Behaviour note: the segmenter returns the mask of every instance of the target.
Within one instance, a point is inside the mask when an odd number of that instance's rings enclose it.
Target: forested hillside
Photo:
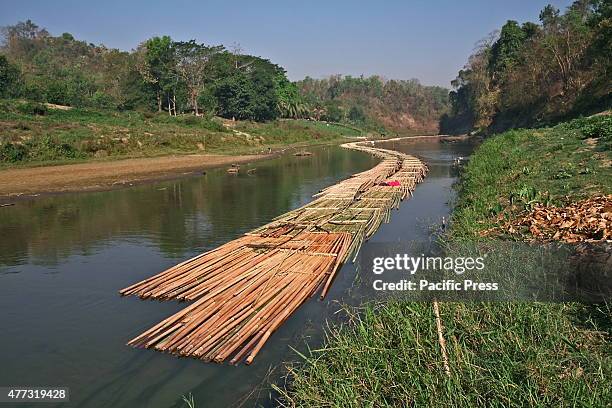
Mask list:
[[[441,133],[461,133],[473,130],[488,132],[496,132],[511,128],[552,124],[564,119],[610,109],[612,101],[612,3],[607,0],[577,0],[563,13],[551,5],[546,6],[539,15],[539,24],[531,22],[520,23],[510,20],[497,32],[482,41],[452,84],[455,89],[450,93],[451,111],[440,121]]]
[[[431,132],[437,131],[438,120],[448,109],[448,89],[436,86],[425,86],[420,84],[418,80],[386,80],[378,76],[372,76],[367,78],[336,75],[323,79],[306,78],[296,83],[300,92],[317,117],[336,122],[346,121],[363,126],[378,126],[397,132],[417,130]]]

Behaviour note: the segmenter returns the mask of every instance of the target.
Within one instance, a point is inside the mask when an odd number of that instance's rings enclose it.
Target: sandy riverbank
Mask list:
[[[193,154],[193,155],[127,159],[112,161],[83,163],[41,167],[19,168],[0,170],[0,201],[5,202],[42,193],[53,193],[83,191],[95,191],[104,190],[156,180],[168,179],[214,167],[229,166],[234,163],[244,163],[269,158],[274,155],[223,155]]]

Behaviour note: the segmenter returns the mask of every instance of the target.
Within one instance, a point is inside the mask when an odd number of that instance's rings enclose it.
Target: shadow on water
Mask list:
[[[312,148],[314,155],[307,158],[283,157],[242,167],[239,176],[227,175],[224,169],[208,171],[207,175],[106,192],[39,197],[0,210],[0,325],[4,328],[0,343],[0,385],[50,385],[71,387],[71,407],[158,407],[181,406],[181,395],[193,394],[198,406],[232,406],[253,394],[266,406],[270,403],[267,390],[259,387],[269,374],[272,379],[278,378],[282,362],[296,358],[288,346],[303,349],[305,342],[319,344],[324,323],[337,308],[337,302],[357,303],[370,296],[368,289],[360,287],[354,264],[344,266],[325,301],[311,300],[304,305],[274,335],[251,366],[214,365],[188,359],[179,359],[151,351],[130,349],[125,342],[186,305],[172,302],[155,302],[118,297],[117,290],[171,266],[184,259],[224,243],[284,212],[310,201],[312,194],[349,175],[372,167],[377,161],[362,153],[331,147]],[[413,142],[395,144],[394,148],[418,155],[428,162],[431,170],[426,180],[371,240],[379,243],[399,239],[430,240],[429,226],[448,214],[453,195],[451,187],[456,177],[451,165],[455,157],[468,155],[472,147],[464,143]],[[253,175],[246,175],[247,168],[258,168]],[[244,406],[253,405],[250,398]]]

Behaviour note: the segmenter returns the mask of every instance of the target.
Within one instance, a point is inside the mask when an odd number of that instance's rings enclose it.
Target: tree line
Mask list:
[[[30,20],[2,28],[2,44],[0,50],[0,98],[18,98],[76,107],[126,110],[143,109],[175,115],[185,113],[218,115],[227,118],[263,121],[283,117],[295,117],[308,112],[297,112],[294,107],[304,105],[296,86],[288,80],[284,69],[266,59],[242,53],[237,45],[230,50],[221,45],[212,46],[192,41],[175,41],[170,36],[153,37],[143,42],[131,53],[77,40],[70,33],[54,36]]]
[[[436,86],[423,86],[417,79],[407,80],[387,80],[379,76],[361,77],[334,75],[323,79],[315,79],[308,77],[296,83],[301,94],[315,116],[334,122],[348,121],[357,125],[376,125],[394,130],[411,129],[436,131],[440,116],[448,110],[448,89]]]
[[[239,46],[206,45],[195,41],[176,41],[168,36],[157,36],[144,41],[134,50],[127,52],[78,40],[68,33],[54,36],[28,19],[2,29],[2,43],[0,47],[0,98],[18,98],[76,107],[127,110],[150,110],[175,115],[183,113],[207,114],[230,118],[263,121],[279,118],[309,118],[334,122],[348,122],[359,126],[379,128],[411,128],[435,130],[440,115],[448,110],[448,89],[424,86],[416,80],[403,81],[387,80],[375,75],[368,78],[336,75],[322,79],[307,78],[296,83],[289,81],[283,68],[265,59],[243,53]]]
[[[462,133],[471,131],[496,132],[511,128],[551,124],[568,118],[610,109],[612,105],[612,3],[608,0],[577,0],[562,13],[552,5],[546,6],[539,15],[540,23],[526,22],[522,24],[512,20],[507,21],[498,33],[494,33],[479,43],[474,53],[452,83],[453,89],[450,94],[451,111],[440,119],[440,128],[442,133]]]

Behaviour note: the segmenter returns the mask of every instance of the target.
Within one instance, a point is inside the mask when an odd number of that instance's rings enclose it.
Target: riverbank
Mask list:
[[[224,121],[220,119],[189,116],[171,117],[167,115],[136,112],[115,112],[51,108],[44,105],[12,101],[0,101],[0,199],[29,196],[34,194],[76,191],[93,191],[176,177],[215,167],[266,159],[291,149],[300,149],[308,146],[340,142],[361,135],[360,131],[343,126],[302,120],[287,120],[265,123]]]
[[[62,164],[98,160],[106,160],[184,154],[210,154],[237,155],[266,153],[271,149],[297,144],[316,144],[344,140],[348,137],[363,136],[360,131],[344,126],[304,120],[286,120],[261,123],[245,121],[234,121],[208,117],[196,117],[192,115],[168,116],[167,114],[130,111],[123,112],[49,108],[41,104],[26,102],[0,100],[0,168],[6,168]]]
[[[45,193],[60,193],[82,191],[99,191],[174,178],[186,175],[201,173],[207,169],[234,164],[242,164],[273,157],[275,154],[247,155],[219,155],[194,154],[188,155],[141,158],[50,166],[17,168],[0,170],[0,202],[18,198],[24,198]]]
[[[494,405],[519,406],[604,406],[610,398],[608,383],[612,370],[610,343],[611,312],[609,304],[517,302],[440,302],[438,310],[429,302],[408,301],[398,297],[391,301],[370,303],[357,310],[349,307],[342,325],[330,325],[325,346],[301,356],[301,362],[289,367],[288,387],[275,387],[281,394],[280,405],[287,406],[447,406],[473,406]],[[482,241],[484,232],[529,211],[537,205],[565,205],[583,198],[612,192],[610,125],[603,119],[588,119],[559,125],[554,128],[510,131],[488,139],[479,147],[462,173],[458,199],[450,230],[445,236],[447,244]],[[532,232],[527,229],[518,236],[508,236],[502,233],[487,237],[493,244],[511,239],[534,240]],[[508,254],[508,265],[521,262]]]

